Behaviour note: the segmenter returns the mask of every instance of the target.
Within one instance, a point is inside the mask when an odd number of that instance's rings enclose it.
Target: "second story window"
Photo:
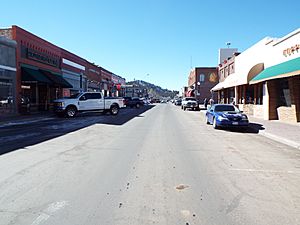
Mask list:
[[[204,74],[200,74],[199,79],[200,83],[204,83],[205,81],[205,75]]]

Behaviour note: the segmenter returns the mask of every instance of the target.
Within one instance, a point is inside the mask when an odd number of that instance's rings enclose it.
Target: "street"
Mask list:
[[[266,225],[300,224],[300,151],[260,135],[261,125],[253,123],[248,130],[216,130],[210,125],[206,125],[199,111],[185,111],[171,104],[158,104],[154,106],[145,106],[140,109],[123,109],[117,117],[96,113],[84,114],[71,119],[55,117],[29,124],[20,124],[0,127],[0,225],[146,225],[150,224],[171,225],[229,225],[233,224]]]

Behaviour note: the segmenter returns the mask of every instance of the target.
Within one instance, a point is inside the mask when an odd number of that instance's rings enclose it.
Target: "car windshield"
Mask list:
[[[214,111],[217,112],[239,112],[239,109],[232,105],[216,105]]]

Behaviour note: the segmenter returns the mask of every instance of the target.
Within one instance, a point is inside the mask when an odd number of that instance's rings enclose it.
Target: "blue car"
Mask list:
[[[207,110],[206,115],[206,123],[208,124],[212,124],[215,129],[222,127],[246,127],[249,125],[249,121],[247,115],[241,112],[236,106],[229,104],[216,104]]]

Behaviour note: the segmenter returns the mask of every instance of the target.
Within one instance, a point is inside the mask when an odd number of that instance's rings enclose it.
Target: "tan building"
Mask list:
[[[266,37],[239,55],[234,58],[234,72],[228,76],[211,90],[216,91],[220,97],[222,92],[230,93],[230,98],[242,110],[249,115],[268,120],[279,120],[289,122],[300,122],[300,72],[300,28],[282,38],[274,38]],[[224,103],[231,103],[229,101]]]

